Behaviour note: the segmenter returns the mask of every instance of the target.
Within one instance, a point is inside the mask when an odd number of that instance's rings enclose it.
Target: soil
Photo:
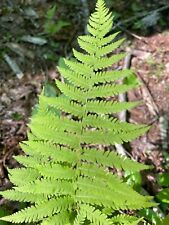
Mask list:
[[[135,158],[145,162],[150,161],[155,167],[157,172],[163,171],[165,162],[164,161],[163,153],[164,151],[168,152],[168,143],[167,139],[168,135],[168,127],[165,128],[163,124],[164,123],[168,124],[169,116],[169,89],[168,91],[169,83],[169,53],[168,55],[169,33],[164,33],[160,34],[156,34],[151,37],[143,38],[140,40],[135,40],[133,47],[136,53],[132,61],[132,66],[135,70],[138,78],[141,82],[141,86],[136,90],[129,93],[129,100],[142,100],[143,104],[138,107],[134,109],[130,112],[130,120],[137,123],[144,124],[150,124],[151,126],[149,132],[132,143],[132,153]],[[163,135],[162,132],[166,132],[166,136]]]

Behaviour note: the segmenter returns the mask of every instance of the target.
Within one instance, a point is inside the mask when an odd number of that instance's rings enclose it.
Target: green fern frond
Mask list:
[[[61,212],[53,216],[48,218],[49,219],[44,219],[44,221],[39,225],[69,225],[71,221],[71,217],[70,213],[66,212],[68,211],[65,211]]]
[[[98,57],[106,55],[113,52],[115,50],[123,43],[125,39],[121,39],[111,44],[101,48],[97,50],[96,57]]]
[[[74,72],[84,76],[85,78],[89,78],[93,75],[92,74],[94,75],[93,69],[89,66],[85,64],[81,64],[80,62],[76,61],[70,61],[69,59],[69,61],[65,59],[65,61],[64,59],[66,65],[70,68],[71,71],[75,71]]]
[[[102,69],[106,68],[118,62],[125,57],[125,54],[123,53],[113,56],[112,56],[109,58],[97,58],[93,56],[84,54],[79,52],[75,50],[73,50],[73,51],[75,58],[77,58],[80,62],[85,63],[95,70]]]
[[[6,191],[0,192],[0,193],[4,198],[14,201],[25,202],[36,203],[41,202],[45,200],[45,196],[42,194],[37,194],[27,193],[19,192],[15,190],[8,190]],[[47,201],[47,198],[46,199]]]
[[[120,32],[117,32],[115,33],[103,38],[104,39],[99,39],[99,41],[98,43],[98,39],[95,37],[87,35],[83,36],[79,36],[78,40],[82,40],[83,42],[87,42],[88,45],[86,46],[91,46],[91,43],[93,47],[96,46],[99,48],[101,48],[106,45],[110,43],[118,36]],[[88,49],[83,49],[86,50]]]
[[[112,52],[119,47],[124,40],[125,39],[122,39],[111,44],[107,46],[99,48],[96,47],[96,39],[95,39],[95,43],[92,44],[93,43],[89,42],[91,43],[84,41],[83,37],[79,37],[78,40],[78,42],[81,48],[91,55],[94,55],[95,51],[96,53],[96,57],[100,57]],[[112,42],[112,39],[111,40]]]
[[[14,223],[35,223],[41,225],[106,225],[129,224],[136,225],[143,219],[132,216],[122,215],[120,210],[136,210],[155,206],[150,197],[143,196],[136,192],[116,175],[111,172],[113,168],[124,171],[137,172],[145,169],[149,169],[149,167],[133,161],[127,158],[120,156],[115,152],[111,151],[112,145],[130,141],[141,135],[149,129],[147,126],[132,124],[125,122],[120,122],[116,117],[116,113],[133,108],[138,105],[138,102],[120,102],[116,101],[116,95],[123,93],[138,85],[120,84],[117,82],[123,78],[133,76],[132,70],[110,70],[112,64],[119,62],[126,55],[122,53],[116,54],[111,54],[121,45],[124,39],[117,40],[119,32],[109,35],[113,24],[112,15],[106,7],[103,0],[98,0],[96,6],[96,10],[91,16],[87,27],[89,35],[78,37],[79,46],[86,52],[81,53],[73,49],[75,60],[64,60],[65,64],[63,68],[61,65],[58,69],[65,82],[56,81],[56,84],[62,93],[57,97],[46,97],[43,90],[39,98],[38,112],[32,118],[29,126],[28,141],[23,142],[21,145],[26,154],[25,156],[15,156],[16,160],[24,167],[20,169],[9,170],[11,182],[15,185],[12,190],[3,191],[2,196],[13,201],[28,202],[31,206],[11,215],[0,219]],[[107,53],[112,55],[107,58]]]
[[[75,72],[76,71],[71,71],[71,70],[59,67],[58,68],[59,72],[71,83],[76,87],[78,87],[86,90],[86,89],[88,90],[89,88],[89,84],[90,80],[85,78],[85,77],[80,74]]]
[[[18,156],[14,156],[15,159],[22,165],[28,168],[35,168],[37,164],[41,163],[42,162],[42,158],[36,155],[37,156],[33,155],[35,156],[24,156],[20,155]],[[19,176],[19,170],[18,172],[18,176]],[[20,174],[21,176],[22,174],[22,173]]]
[[[143,220],[142,218],[138,218],[136,217],[123,214],[124,215],[119,215],[112,218],[111,220],[113,223],[114,224],[119,225],[117,224],[126,225],[138,225],[140,221],[144,221]]]
[[[126,192],[124,191],[125,189],[123,184],[118,182],[117,179],[111,179],[111,181],[114,181],[113,185],[109,182],[105,180],[93,179],[92,181],[90,178],[84,177],[86,178],[79,178],[78,183],[77,181],[78,187],[78,188],[76,196],[76,200],[86,204],[94,204],[103,207],[103,206],[109,208],[116,210],[124,209],[128,209],[130,204],[130,209],[142,209],[143,205],[147,205],[147,200],[142,196],[135,192],[131,189],[126,190]],[[128,197],[130,194],[130,200]],[[151,206],[154,206],[153,202]],[[120,190],[121,187],[123,191]],[[118,197],[121,196],[120,198]],[[134,202],[136,201],[137,203]]]
[[[75,100],[81,103],[85,103],[86,99],[88,93],[86,92],[84,92],[78,88],[75,87],[71,85],[63,83],[59,81],[56,81],[56,83],[57,85],[64,95],[72,100]]]
[[[113,65],[114,64],[118,63],[120,60],[125,59],[123,58],[127,55],[124,53],[120,53],[115,56],[111,56],[110,58],[102,58],[98,59],[97,63],[93,66],[94,70],[104,69]]]
[[[17,186],[24,185],[26,183],[32,182],[33,181],[40,177],[40,172],[39,174],[38,170],[30,168],[24,168],[20,169],[12,169],[8,170],[9,172],[9,177],[11,182]],[[21,179],[21,177],[24,177],[24,179]]]
[[[86,144],[93,144],[91,143],[98,145],[96,144],[108,145],[112,145],[117,144],[115,143],[121,144],[124,142],[128,142],[133,140],[137,137],[145,133],[146,130],[148,129],[145,128],[141,129],[135,130],[135,133],[132,132],[124,133],[123,132],[116,134],[113,132],[106,131],[104,132],[95,130],[91,131],[87,131],[89,130],[83,132],[83,136],[81,138],[81,143]],[[99,140],[98,138],[99,136]]]
[[[126,132],[130,131],[131,132],[140,129],[145,129],[145,127],[144,125],[140,125],[130,124],[126,122],[122,122],[118,120],[115,118],[109,118],[108,116],[96,115],[89,115],[84,119],[83,124],[83,126],[88,127],[93,127],[98,128],[102,130],[107,130],[114,131],[116,133],[123,132],[121,131]]]
[[[107,152],[102,151],[98,151],[94,149],[85,149],[83,155],[82,154],[82,159],[87,161],[100,164],[108,167],[112,167],[129,171],[134,172],[146,169],[150,168],[149,167],[130,160],[127,158],[122,157],[124,156],[120,156],[116,153],[111,151],[112,152],[107,151]]]
[[[125,69],[121,71],[112,71],[96,72],[95,76],[92,76],[89,82],[90,86],[96,85],[100,83],[104,83],[113,82],[123,78],[129,76],[133,75],[133,72],[131,70]]]
[[[71,168],[67,167],[69,166],[64,166],[57,164],[46,164],[42,165],[37,165],[37,168],[39,172],[43,177],[48,178],[58,179],[73,180],[71,179],[75,178],[75,171]]]
[[[32,141],[28,141],[23,144],[21,144],[21,146],[25,152],[32,155],[37,154],[43,156],[41,157],[50,158],[54,161],[52,162],[67,162],[71,164],[77,163],[78,157],[77,159],[77,155],[75,152],[71,151],[68,149],[63,147],[59,147],[52,144],[48,142],[42,141],[38,141],[36,142]],[[15,157],[18,161],[18,157],[19,156]],[[36,166],[38,163],[35,164],[35,165]]]
[[[110,225],[112,224],[110,220],[107,217],[107,216],[97,209],[96,209],[93,207],[89,205],[85,204],[86,205],[82,204],[84,205],[80,205],[80,213],[85,214],[86,218],[92,223],[96,225]]]
[[[104,85],[96,87],[95,87],[91,90],[87,92],[87,96],[90,96],[91,99],[96,98],[100,98],[105,97],[105,98],[117,95],[118,94],[123,93],[127,91],[128,91],[133,88],[133,85],[124,85],[126,84],[120,85],[116,85],[106,84],[108,85]]]
[[[86,110],[88,110],[88,112],[93,112],[99,114],[108,114],[117,113],[123,110],[128,110],[133,108],[137,106],[138,104],[138,102],[110,102],[102,100],[102,101],[95,100],[91,100],[86,103]]]
[[[52,107],[63,111],[67,113],[69,113],[80,118],[82,118],[84,113],[84,111],[83,107],[82,107],[78,104],[74,102],[69,100],[69,99],[62,97],[55,98],[51,98],[43,96],[40,96],[40,101],[43,101],[41,102],[46,103]]]
[[[20,223],[27,222],[25,223],[36,222],[41,221],[43,218],[52,216],[53,215],[60,212],[65,211],[72,206],[72,199],[68,197],[61,197],[59,198],[53,199],[45,201],[36,205],[37,206],[32,206],[22,210],[12,215],[1,218],[2,219],[5,221],[11,222],[14,223]]]
[[[39,125],[43,125],[52,129],[53,130],[64,131],[68,131],[74,133],[80,133],[81,129],[81,124],[77,121],[72,120],[64,117],[60,118],[49,112],[46,112],[45,114],[41,116],[40,114],[37,118],[37,116],[33,118],[32,117],[31,124],[29,126],[30,128],[37,124]]]
[[[40,180],[36,180],[36,181],[20,187],[15,187],[15,191],[16,190],[20,192],[27,193],[41,194],[50,195],[73,195],[74,193],[74,189],[72,183],[66,180],[55,180],[47,179],[44,179]]]

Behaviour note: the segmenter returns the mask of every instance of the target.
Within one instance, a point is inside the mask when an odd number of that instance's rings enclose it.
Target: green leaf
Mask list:
[[[48,20],[52,20],[55,15],[57,7],[56,3],[55,5],[50,8],[47,12],[46,17]]]
[[[8,212],[2,208],[0,206],[0,218],[8,215],[10,213]],[[0,224],[3,225],[7,225],[9,224],[5,221],[1,221]]]
[[[169,172],[161,174],[158,176],[158,181],[161,186],[168,187],[169,185]]]
[[[157,198],[162,202],[167,203],[169,203],[169,188],[166,188],[164,189],[157,194]]]

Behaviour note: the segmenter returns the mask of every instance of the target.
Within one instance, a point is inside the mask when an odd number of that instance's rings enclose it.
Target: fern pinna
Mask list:
[[[146,131],[147,127],[119,121],[113,117],[115,113],[133,108],[137,103],[133,102],[128,102],[120,103],[110,98],[111,97],[127,91],[134,85],[117,84],[116,80],[132,75],[131,71],[126,69],[121,71],[110,71],[109,67],[123,58],[125,54],[117,54],[109,57],[105,56],[119,47],[124,39],[112,42],[118,34],[107,35],[112,27],[112,15],[106,7],[103,0],[97,0],[96,10],[91,16],[89,20],[88,29],[89,35],[79,37],[78,42],[81,48],[88,53],[83,53],[73,50],[76,60],[65,60],[66,66],[58,68],[59,72],[65,79],[65,84],[57,79],[56,83],[62,93],[59,97],[47,97],[41,94],[39,100],[39,108],[38,112],[32,119],[30,125],[31,132],[28,135],[28,140],[21,145],[27,156],[16,156],[17,161],[23,165],[23,168],[9,170],[10,175],[10,179],[14,186],[12,190],[8,190],[1,193],[4,197],[11,200],[30,203],[28,207],[12,215],[0,219],[14,223],[37,223],[41,225],[83,225],[93,224],[98,225],[121,224],[131,224],[135,225],[139,223],[140,219],[133,216],[122,214],[123,210],[134,210],[153,206],[149,198],[140,195],[110,171],[112,167],[121,170],[134,172],[149,168],[148,167],[120,156],[109,149],[113,144],[131,141]]]

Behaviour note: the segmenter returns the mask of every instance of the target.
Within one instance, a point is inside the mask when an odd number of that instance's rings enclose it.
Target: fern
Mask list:
[[[89,20],[88,29],[90,35],[80,36],[78,40],[80,47],[87,52],[83,53],[73,50],[76,60],[73,61],[65,60],[66,66],[57,68],[61,74],[68,82],[63,83],[57,80],[56,83],[62,93],[58,98],[47,97],[41,94],[39,98],[39,109],[38,114],[34,115],[29,126],[31,130],[28,134],[28,141],[22,143],[21,146],[27,155],[14,157],[23,165],[24,168],[9,170],[11,181],[14,185],[13,189],[1,192],[4,197],[13,201],[30,202],[30,206],[12,215],[0,219],[14,223],[29,223],[34,222],[43,225],[61,225],[65,224],[78,225],[93,224],[97,225],[120,224],[137,224],[143,219],[132,216],[122,215],[120,210],[136,210],[154,205],[149,198],[139,194],[126,184],[121,181],[119,177],[110,172],[109,168],[115,168],[123,171],[138,171],[150,168],[149,167],[120,156],[114,152],[110,151],[110,147],[116,143],[121,143],[130,141],[147,131],[148,127],[141,125],[137,125],[121,122],[114,118],[114,114],[125,109],[130,109],[138,104],[137,102],[128,102],[120,103],[109,98],[130,90],[134,85],[121,85],[115,81],[133,74],[131,70],[115,71],[108,70],[109,67],[123,58],[125,54],[116,54],[109,57],[105,56],[119,47],[123,40],[112,42],[113,39],[117,37],[118,33],[111,35],[107,35],[112,27],[112,15],[106,7],[103,0],[98,0],[96,6],[96,10],[91,16]],[[98,150],[101,146],[102,150]]]

